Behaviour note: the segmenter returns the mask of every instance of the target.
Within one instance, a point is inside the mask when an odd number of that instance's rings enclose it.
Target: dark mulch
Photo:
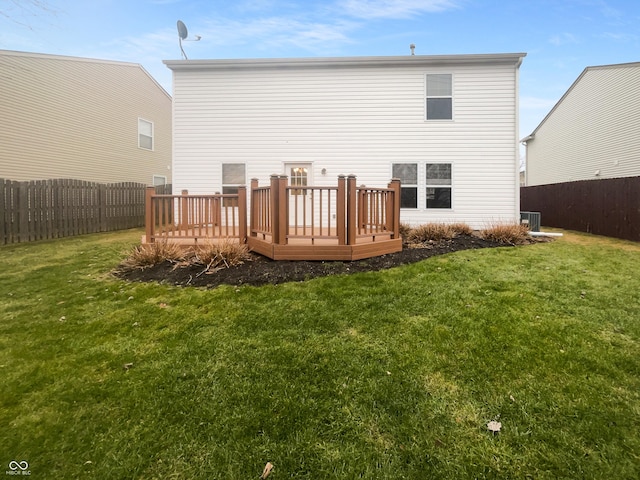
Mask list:
[[[405,247],[401,252],[355,261],[275,261],[256,254],[251,254],[251,259],[241,265],[205,273],[205,267],[198,265],[185,265],[166,262],[142,269],[119,269],[114,273],[117,277],[131,281],[156,282],[179,286],[192,286],[212,288],[222,284],[233,285],[250,285],[279,284],[287,282],[296,282],[329,275],[376,271],[416,262],[434,256],[462,250],[508,246],[508,244],[485,240],[473,235],[461,235],[453,239],[427,243],[418,248]]]

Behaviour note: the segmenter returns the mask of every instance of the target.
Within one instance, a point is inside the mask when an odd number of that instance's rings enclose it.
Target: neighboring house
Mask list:
[[[139,64],[0,50],[0,178],[22,181],[67,178],[105,183],[122,182],[136,182],[150,185],[171,183],[171,97]]]
[[[232,192],[255,177],[266,186],[271,174],[286,174],[293,185],[335,185],[339,174],[356,174],[358,186],[385,187],[392,177],[402,180],[402,222],[416,225],[431,222],[465,222],[477,229],[498,222],[518,222],[519,216],[518,89],[519,68],[525,53],[501,54],[283,59],[181,60],[164,62],[173,72],[174,96],[173,177],[174,191],[188,189],[190,193]]]
[[[534,131],[522,140],[526,147],[526,185],[530,186],[584,180],[640,176],[640,62],[590,67],[586,68]]]

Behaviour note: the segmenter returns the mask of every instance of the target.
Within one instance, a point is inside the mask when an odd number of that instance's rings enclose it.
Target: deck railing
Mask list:
[[[386,238],[399,238],[399,215],[400,181],[395,179],[385,188],[356,187],[356,177],[352,175],[348,176],[339,175],[337,187],[325,187],[291,186],[287,184],[287,177],[282,175],[272,175],[269,187],[260,187],[255,179],[251,182],[251,218],[249,235],[265,239],[269,236],[272,243],[282,245],[293,239],[308,239],[313,245],[315,240],[326,239],[337,240],[338,245],[355,245],[358,238],[382,236]]]
[[[237,194],[189,195],[187,190],[183,190],[180,195],[156,195],[152,186],[146,189],[146,243],[153,243],[159,241],[182,241],[196,243],[200,240],[207,239],[221,239],[226,238],[237,239],[244,243],[247,235],[247,210],[246,187],[240,186]]]
[[[337,186],[326,187],[290,185],[285,175],[272,175],[268,186],[260,186],[257,180],[251,180],[249,209],[247,202],[248,191],[245,186],[238,187],[238,194],[189,195],[185,189],[181,195],[155,195],[152,189],[147,189],[146,226],[146,243],[166,241],[190,245],[227,239],[245,243],[253,250],[274,259],[349,260],[374,256],[402,250],[400,231],[400,181],[394,178],[387,188],[356,187],[356,176],[339,176]]]

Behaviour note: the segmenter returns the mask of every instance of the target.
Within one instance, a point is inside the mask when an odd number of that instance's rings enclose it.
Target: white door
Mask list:
[[[312,178],[312,167],[311,163],[287,163],[285,166],[285,173],[288,177],[289,185],[294,188],[290,188],[289,203],[289,222],[291,234],[303,234],[300,228],[311,226],[311,214],[313,207],[313,198],[312,193],[303,188],[297,189],[294,187],[305,187],[313,185]],[[295,232],[296,227],[299,229]]]

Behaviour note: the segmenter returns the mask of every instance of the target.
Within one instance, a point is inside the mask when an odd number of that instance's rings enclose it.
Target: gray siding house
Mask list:
[[[521,140],[526,146],[526,185],[530,186],[584,180],[640,176],[640,63],[627,63],[586,68],[550,112],[530,135]]]
[[[335,185],[339,174],[356,174],[358,184],[381,187],[394,177],[402,180],[402,222],[413,224],[432,222],[465,222],[478,229],[496,222],[518,222],[519,216],[518,91],[519,68],[525,53],[503,54],[279,59],[199,60],[173,60],[164,62],[173,71],[174,125],[173,191],[186,189],[195,194],[231,191],[255,177],[265,186],[271,174],[286,174],[291,184],[327,186]]]
[[[135,182],[151,185],[171,182],[171,97],[139,64],[0,50],[0,178],[20,181],[62,178],[69,178],[103,183],[120,182]]]

